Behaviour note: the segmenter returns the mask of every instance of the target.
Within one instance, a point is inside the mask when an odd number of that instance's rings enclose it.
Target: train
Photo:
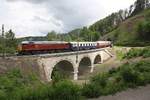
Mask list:
[[[96,49],[108,47],[112,47],[112,42],[110,41],[104,41],[88,42],[73,42],[57,41],[23,41],[18,45],[17,52],[18,50],[18,55],[24,55],[33,54],[31,55],[36,54],[51,53],[63,52],[76,51],[86,50],[95,49]]]

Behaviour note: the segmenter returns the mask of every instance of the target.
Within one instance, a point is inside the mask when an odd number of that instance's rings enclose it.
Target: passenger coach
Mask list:
[[[73,42],[57,41],[25,41],[21,42],[18,46],[18,54],[24,55],[25,54],[37,54],[46,53],[59,52],[70,51],[85,50],[96,49],[100,48],[111,47],[112,45],[113,44],[109,41],[105,41],[89,42]]]

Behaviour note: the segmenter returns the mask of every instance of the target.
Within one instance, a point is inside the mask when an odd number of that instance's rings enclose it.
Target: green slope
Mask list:
[[[150,14],[150,9],[146,9],[148,10],[145,10],[137,15],[130,18],[125,21],[119,25],[119,27],[111,32],[102,37],[101,39],[109,39],[113,40],[115,44],[120,45],[137,46],[135,45],[141,46],[145,45],[149,45],[150,40],[146,40],[139,38],[138,31],[137,32],[138,26],[139,24],[145,21],[146,17],[146,15]]]

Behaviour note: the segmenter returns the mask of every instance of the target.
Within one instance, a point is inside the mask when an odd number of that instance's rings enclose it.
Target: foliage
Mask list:
[[[123,58],[126,59],[124,58],[128,59],[136,57],[140,57],[141,56],[145,58],[148,57],[150,57],[150,47],[146,47],[143,49],[134,49],[128,50],[130,51],[126,53]]]
[[[150,20],[146,21],[145,21],[141,23],[138,25],[138,29],[137,32],[139,33],[139,37],[142,39],[146,40],[150,40],[150,33],[149,35],[150,31]]]
[[[101,95],[100,90],[101,90],[100,86],[92,83],[90,84],[86,84],[83,86],[81,92],[82,90],[82,95],[88,98],[95,98],[100,96]]]
[[[117,49],[116,54],[118,60],[122,60],[124,56],[124,52],[123,52],[119,50],[118,51]]]
[[[54,94],[53,95],[54,99],[52,100],[79,100],[81,96],[80,94],[80,90],[79,92],[80,88],[78,86],[69,81],[61,81],[57,83],[56,83],[53,88],[54,90]]]
[[[140,49],[136,49],[132,48],[134,49],[129,50],[129,52],[127,52],[123,58],[128,58],[129,59],[130,58],[142,56],[142,50]]]
[[[125,83],[129,85],[129,87],[132,86],[136,86],[137,81],[138,83],[139,77],[139,73],[137,71],[133,70],[133,68],[128,65],[121,67],[120,72],[120,74],[124,82]]]
[[[150,67],[150,62],[148,61],[139,61],[141,62],[133,63],[126,63],[118,68],[116,69],[114,68],[108,72],[107,72],[93,76],[90,82],[90,83],[84,85],[82,90],[82,94],[87,97],[94,98],[99,96],[100,95],[104,95],[115,94],[117,92],[122,91],[128,88],[136,88],[134,87],[145,85],[150,83]]]
[[[100,74],[99,74],[92,77],[91,80],[92,83],[99,84],[102,88],[106,86],[108,79],[108,74],[104,73]]]
[[[59,38],[56,32],[54,31],[52,31],[48,33],[46,37],[47,37],[47,40],[52,41],[54,41],[58,39]]]
[[[9,100],[78,100],[82,99],[82,96],[89,98],[94,98],[103,95],[115,94],[117,92],[127,89],[127,88],[139,86],[149,84],[150,82],[150,62],[148,61],[139,61],[141,62],[133,63],[127,63],[119,67],[120,68],[113,69],[108,72],[103,73],[93,76],[88,84],[84,84],[83,87],[81,87],[67,80],[61,80],[57,82],[44,83],[44,84],[38,80],[34,74],[28,75],[27,76],[23,75],[21,71],[19,69],[15,69],[4,74],[0,74],[0,99]]]
[[[133,15],[134,15],[142,11],[147,8],[149,8],[149,0],[136,0],[134,4],[135,8],[132,14]]]
[[[26,75],[28,76],[23,75],[19,69],[15,69],[13,70],[8,72],[2,75],[0,75],[0,99],[5,100],[80,100],[81,98],[80,90],[79,86],[76,85],[69,81],[65,80],[60,81],[55,83],[55,84],[48,83],[44,83],[44,84],[38,80],[34,74],[32,75]],[[33,78],[34,77],[36,78]]]
[[[53,70],[52,74],[52,78],[53,82],[58,82],[68,78],[70,76],[68,74],[64,72],[61,68],[55,67]]]
[[[10,29],[9,31],[5,33],[5,38],[0,37],[0,53],[3,53],[4,52],[8,54],[12,54],[16,53],[17,41],[15,37],[15,33]]]

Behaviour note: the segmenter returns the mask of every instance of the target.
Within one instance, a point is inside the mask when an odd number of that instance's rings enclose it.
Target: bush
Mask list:
[[[137,63],[134,65],[134,70],[135,70],[141,73],[148,72],[150,72],[150,68],[149,65],[150,67],[150,62],[146,61],[141,61]]]
[[[117,69],[115,68],[111,68],[108,73],[111,74],[113,74],[117,72]]]
[[[147,47],[143,49],[143,57],[145,58],[150,57],[150,47]]]
[[[139,76],[138,75],[139,73],[135,71],[132,67],[129,66],[131,65],[126,65],[128,66],[123,66],[120,71],[120,74],[123,80],[126,84],[132,85],[136,85],[136,84],[138,81]]]
[[[69,81],[63,80],[65,81],[61,81],[57,83],[53,86],[54,92],[52,96],[53,97],[51,97],[48,99],[55,100],[80,100],[81,98],[80,90],[79,86],[76,85]]]
[[[142,56],[142,50],[140,49],[133,49],[129,50],[129,52],[125,54],[126,55],[122,58],[125,58],[130,59],[130,58]]]
[[[67,73],[65,73],[62,69],[55,67],[52,73],[52,79],[54,83],[57,82],[62,81],[60,80],[68,79],[69,74],[68,76]]]
[[[100,86],[96,84],[92,83],[88,84],[85,84],[82,89],[81,91],[83,96],[87,97],[88,98],[96,98],[100,96],[102,94],[100,93],[101,89]]]
[[[82,95],[87,97],[89,98],[93,98],[97,97],[101,95],[105,95],[114,94],[117,92],[124,90],[128,88],[134,88],[138,86],[146,85],[146,84],[150,83],[150,67],[150,62],[148,61],[141,61],[137,63],[126,63],[118,68],[116,69],[114,68],[112,69],[108,72],[103,73],[96,75],[92,77],[89,84],[85,84],[82,89]]]
[[[135,57],[140,57],[141,56],[145,58],[150,57],[150,47],[146,47],[143,49],[133,49],[129,50],[129,52],[125,54],[123,58],[125,58],[129,59]]]
[[[126,89],[126,87],[124,83],[123,82],[123,81],[118,82],[110,81],[106,84],[108,85],[101,91],[102,95],[105,95],[114,94],[118,92]]]
[[[91,82],[96,84],[102,87],[102,88],[106,86],[108,80],[109,74],[107,73],[104,73],[96,75],[91,78]]]
[[[47,86],[43,85],[38,85],[38,87],[34,88],[32,86],[24,87],[23,90],[20,90],[19,88],[20,93],[19,91],[20,95],[20,98],[23,100],[48,100],[49,96],[49,94],[51,94],[51,92],[49,92],[48,88],[49,89]]]
[[[149,35],[150,31],[150,20],[146,20],[148,21],[145,21],[141,23],[139,23],[137,31],[139,34],[138,34],[140,39],[145,40],[149,40],[150,38],[150,33]]]

